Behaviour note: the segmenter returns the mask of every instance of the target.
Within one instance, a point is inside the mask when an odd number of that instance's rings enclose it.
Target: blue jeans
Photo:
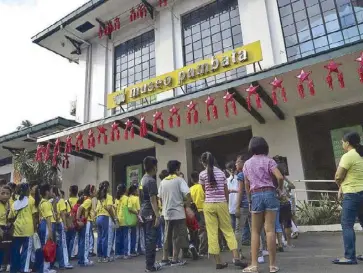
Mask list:
[[[146,265],[146,269],[150,269],[154,267],[156,256],[156,250],[157,232],[157,228],[154,227],[154,221],[152,218],[151,220],[147,220],[144,224],[145,234],[145,251]]]
[[[276,212],[275,228],[275,232],[277,233],[281,233],[283,232],[282,227],[280,221],[280,206],[279,206]]]
[[[73,229],[66,231],[67,246],[68,254],[69,259],[72,255],[72,251],[74,246],[74,243],[76,235],[77,232]]]
[[[244,226],[242,236],[242,241],[249,241],[251,240],[251,236],[250,225],[248,221],[250,221],[250,219],[247,219],[247,220]]]
[[[363,207],[363,191],[356,193],[348,193],[344,194],[342,206],[341,224],[342,226],[344,246],[345,251],[344,256],[346,259],[350,259],[356,262],[356,248],[355,244],[356,240],[354,229],[354,226],[356,218],[359,217],[359,220],[362,224],[362,216],[361,211]]]
[[[236,218],[235,214],[230,214],[232,228],[234,232],[236,228]]]
[[[11,273],[24,272],[29,272],[30,268],[30,263],[32,250],[33,246],[32,237],[13,237],[13,240],[11,246],[11,256],[10,271]]]
[[[277,198],[277,194],[276,191],[275,191],[269,190],[271,191],[264,191],[252,193],[251,198],[252,203],[251,205],[251,209],[252,213],[259,213],[267,211],[278,211],[279,207],[280,207],[280,203]]]
[[[118,256],[128,256],[128,227],[126,226],[120,226],[116,231],[115,253]]]
[[[90,234],[92,231],[92,226],[91,222],[88,221],[84,227],[79,231],[78,250],[78,264],[81,265],[86,265],[90,262],[88,258],[89,257],[90,243]]]
[[[108,216],[100,215],[102,216],[98,216],[96,222],[98,231],[97,246],[97,254],[99,258],[109,258],[111,253],[111,249],[113,244],[113,237],[114,233],[113,228],[113,224],[111,218]]]
[[[137,253],[138,244],[137,243],[137,227],[135,226],[131,227],[129,227],[128,232],[128,255],[135,254]]]

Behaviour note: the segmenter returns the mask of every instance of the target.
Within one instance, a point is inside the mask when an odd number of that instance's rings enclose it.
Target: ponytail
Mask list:
[[[88,185],[87,185],[83,191],[83,195],[87,197],[90,197],[91,195],[94,191],[94,186],[90,184]]]
[[[362,157],[363,157],[363,145],[359,144],[358,145],[353,148],[355,148],[357,153]]]
[[[351,147],[353,147],[360,156],[363,157],[363,145],[360,144],[361,140],[360,135],[356,132],[350,132],[346,134],[345,134],[343,138],[344,143],[345,142],[348,142]]]
[[[34,197],[35,201],[35,206],[38,207],[40,203],[41,199],[41,196],[39,186],[36,186]]]
[[[217,186],[217,182],[214,175],[214,166],[215,164],[213,155],[209,152],[206,152],[202,154],[201,159],[202,163],[206,166],[208,179],[209,184],[214,188]]]
[[[109,182],[108,181],[104,181],[100,183],[99,189],[97,193],[97,198],[98,200],[102,200],[106,199],[107,194],[109,186]]]
[[[21,183],[19,186],[18,192],[19,196],[19,200],[22,201],[24,198],[25,197],[29,195],[29,184],[27,183]]]

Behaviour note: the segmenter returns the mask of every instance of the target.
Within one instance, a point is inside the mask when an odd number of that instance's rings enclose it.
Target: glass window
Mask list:
[[[243,45],[238,6],[238,0],[217,0],[211,3],[183,16],[182,18],[183,36],[183,43],[184,65],[195,63],[203,59],[207,59],[214,55],[231,50]],[[186,87],[188,92],[194,91],[206,88],[222,82],[244,76],[247,73],[245,68],[230,71],[212,77],[189,84]]]
[[[155,42],[154,29],[141,35],[123,43],[115,47],[115,68],[116,66],[114,77],[114,91],[118,91],[122,89],[155,77],[155,49],[154,44]],[[142,107],[148,103],[156,101],[156,96],[152,96],[152,97],[135,102],[130,103],[123,108],[126,110],[137,107]],[[116,108],[116,112],[120,111]]]
[[[363,30],[361,24],[363,21],[363,0],[278,0],[279,11],[288,60],[294,60],[336,47],[363,39]]]

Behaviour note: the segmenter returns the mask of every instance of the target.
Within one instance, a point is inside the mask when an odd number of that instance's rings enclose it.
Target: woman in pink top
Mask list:
[[[277,195],[279,191],[283,189],[283,177],[277,166],[276,162],[271,158],[267,156],[269,152],[269,147],[265,139],[261,137],[253,137],[249,144],[249,152],[253,155],[250,159],[246,161],[243,168],[243,172],[245,176],[245,184],[248,200],[250,204],[250,209],[252,217],[251,244],[251,265],[241,272],[258,272],[258,255],[260,243],[260,237],[263,224],[265,229],[269,254],[270,268],[270,273],[274,273],[280,271],[276,264],[276,239],[275,226],[276,214],[280,205]],[[273,177],[274,175],[278,182],[278,189],[274,186]]]

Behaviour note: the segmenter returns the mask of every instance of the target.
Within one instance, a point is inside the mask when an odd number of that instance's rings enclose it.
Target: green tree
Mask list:
[[[17,130],[19,130],[33,126],[32,122],[31,122],[28,120],[23,120],[19,126],[17,126]]]
[[[17,172],[24,178],[25,178],[27,182],[35,182],[38,184],[44,183],[48,183],[54,185],[59,185],[60,183],[59,168],[52,166],[51,160],[46,162],[37,162],[35,159],[36,151],[23,150],[18,152],[14,156],[14,167]],[[60,157],[57,161],[60,162]]]

